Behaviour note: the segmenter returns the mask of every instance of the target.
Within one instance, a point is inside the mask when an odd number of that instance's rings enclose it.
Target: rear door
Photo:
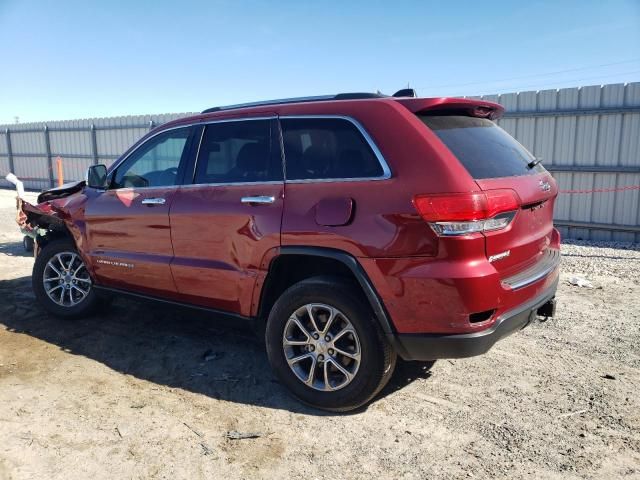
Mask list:
[[[87,202],[85,217],[90,256],[98,282],[102,285],[136,291],[153,295],[164,295],[177,292],[171,275],[170,264],[173,254],[170,231],[169,210],[177,192],[181,170],[186,163],[192,138],[193,128],[185,127],[169,130],[154,136],[141,145],[120,164],[111,176],[110,188],[100,193]]]
[[[521,271],[544,257],[552,239],[554,202],[557,195],[557,186],[550,174],[539,164],[533,165],[535,158],[510,135],[488,119],[457,115],[419,115],[421,119],[443,142],[465,167],[475,180],[480,190],[511,189],[515,191],[519,199],[520,208],[516,211],[514,218],[506,229],[489,232],[485,232],[487,257],[493,260],[494,267],[505,277]]]
[[[246,316],[251,315],[252,293],[257,280],[265,273],[260,267],[266,252],[280,245],[280,232],[283,206],[284,186],[282,160],[276,117],[272,119],[247,119],[222,121],[206,125],[203,131],[192,184],[183,186],[174,197],[170,212],[172,239],[175,255],[171,268],[178,291],[183,299],[192,303]]]

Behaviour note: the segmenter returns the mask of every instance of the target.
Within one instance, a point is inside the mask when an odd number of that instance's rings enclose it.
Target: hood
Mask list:
[[[67,183],[63,185],[52,189],[46,190],[39,194],[36,202],[40,203],[65,197],[73,194],[82,190],[85,185],[85,181],[79,181]]]

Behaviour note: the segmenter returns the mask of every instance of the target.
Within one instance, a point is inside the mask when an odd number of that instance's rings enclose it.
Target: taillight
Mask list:
[[[517,194],[512,189],[498,189],[479,192],[439,195],[415,195],[413,202],[418,212],[424,220],[428,222],[434,231],[439,235],[464,235],[472,233],[491,231],[506,228],[514,217],[520,203]]]

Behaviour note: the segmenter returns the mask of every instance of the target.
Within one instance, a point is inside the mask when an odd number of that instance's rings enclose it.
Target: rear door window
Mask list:
[[[341,179],[370,178],[381,177],[385,174],[382,166],[369,144],[355,125],[346,119],[334,118],[301,118],[289,119],[285,117],[280,119],[282,130],[286,169],[286,180]]]
[[[430,128],[458,159],[462,163],[473,178],[480,179],[527,175],[545,171],[541,164],[531,169],[526,165],[535,158],[524,147],[506,132],[489,119],[454,115],[418,115],[421,120]]]
[[[282,160],[278,143],[273,141],[272,131],[277,127],[276,121],[265,119],[221,122],[206,125],[200,146],[198,157],[194,183],[201,184],[224,183],[250,183],[283,180]]]

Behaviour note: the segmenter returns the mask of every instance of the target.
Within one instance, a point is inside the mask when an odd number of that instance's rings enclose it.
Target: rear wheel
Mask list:
[[[98,303],[99,299],[93,287],[93,283],[85,264],[76,249],[72,241],[65,239],[49,242],[36,257],[32,277],[32,284],[35,295],[39,303],[49,312],[59,317],[76,318],[87,315],[93,311]]]
[[[334,411],[348,411],[359,407],[371,400],[387,383],[393,371],[397,357],[382,334],[370,308],[363,300],[358,289],[338,278],[332,280],[318,277],[300,282],[286,290],[275,304],[269,316],[266,331],[266,341],[269,360],[278,378],[297,398],[314,407]]]

